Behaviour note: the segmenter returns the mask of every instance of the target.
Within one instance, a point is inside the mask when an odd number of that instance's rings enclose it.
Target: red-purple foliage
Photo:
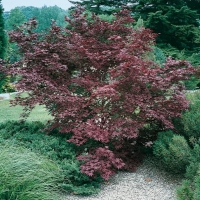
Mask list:
[[[73,14],[72,19],[66,18],[69,27],[63,30],[54,24],[47,34],[40,35],[31,31],[36,25],[36,21],[32,20],[23,27],[10,33],[10,40],[17,43],[23,56],[21,61],[6,66],[7,73],[19,75],[23,77],[16,86],[19,91],[29,91],[29,96],[25,98],[17,97],[13,103],[25,106],[25,110],[30,110],[37,104],[44,104],[54,118],[51,123],[51,128],[57,128],[64,133],[72,132],[73,136],[68,141],[82,146],[89,138],[103,143],[95,150],[89,151],[87,156],[79,156],[78,159],[86,162],[81,166],[82,172],[90,176],[100,173],[105,180],[113,174],[115,169],[125,168],[131,170],[130,163],[134,164],[134,160],[130,161],[131,157],[125,159],[125,155],[130,156],[131,148],[137,141],[139,130],[150,124],[157,123],[161,124],[163,129],[173,129],[172,118],[180,116],[182,111],[189,107],[183,93],[183,87],[180,81],[188,78],[194,71],[193,67],[186,61],[176,61],[168,58],[163,68],[147,58],[147,53],[151,51],[155,36],[151,30],[143,28],[135,30],[132,25],[134,21],[128,10],[123,10],[116,15],[116,20],[111,23],[103,21],[94,15],[89,21],[80,8]],[[112,144],[112,150],[107,148],[108,144]]]

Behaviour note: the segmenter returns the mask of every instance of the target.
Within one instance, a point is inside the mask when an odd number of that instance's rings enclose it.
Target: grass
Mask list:
[[[4,101],[0,101],[0,123],[7,121],[18,120],[20,119],[20,115],[23,111],[23,107],[19,106],[12,106],[11,108],[10,101],[8,100],[2,100]],[[41,106],[37,105],[33,110],[27,120],[28,121],[36,121],[45,122],[52,118],[47,111],[44,106]],[[15,95],[11,95],[11,99],[13,99]]]
[[[60,199],[60,196],[58,188],[58,184],[62,178],[61,171],[57,164],[46,158],[38,154],[34,153],[27,149],[8,143],[5,145],[1,144],[0,153],[0,177],[4,177],[0,181],[0,199],[3,200],[56,200]]]

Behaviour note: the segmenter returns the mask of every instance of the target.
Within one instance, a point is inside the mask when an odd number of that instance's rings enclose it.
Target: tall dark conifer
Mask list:
[[[5,57],[6,51],[7,41],[5,32],[4,27],[3,9],[1,2],[1,0],[0,1],[0,59],[4,59]],[[0,93],[2,93],[3,92],[2,87],[5,83],[5,74],[0,71]]]
[[[4,23],[3,12],[3,8],[1,2],[1,0],[0,1],[0,57],[2,60],[5,56],[6,48],[7,41],[6,43],[6,37],[4,29]]]

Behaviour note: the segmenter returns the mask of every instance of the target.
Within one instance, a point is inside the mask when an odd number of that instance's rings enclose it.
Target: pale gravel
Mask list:
[[[176,189],[181,183],[183,177],[179,175],[173,175],[165,171],[157,160],[149,156],[140,167],[138,167],[137,171],[132,173],[124,172],[119,172],[108,181],[102,184],[100,192],[98,194],[86,197],[73,195],[65,195],[64,200],[176,200]]]

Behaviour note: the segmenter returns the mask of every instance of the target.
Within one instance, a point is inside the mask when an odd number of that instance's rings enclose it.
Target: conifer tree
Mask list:
[[[77,1],[71,0],[70,2],[73,4],[78,4],[84,7],[88,10],[95,13],[96,14],[110,14],[114,12],[119,11],[119,10],[123,5],[125,6],[129,3],[131,3],[131,0],[83,0]]]
[[[1,0],[0,1],[0,58],[3,59],[5,55],[6,49],[6,43],[7,45],[6,39],[6,35],[4,29],[4,25],[3,12],[3,8],[1,2]]]
[[[4,59],[5,57],[6,51],[7,41],[5,32],[4,27],[3,9],[1,2],[1,0],[0,1],[0,59]],[[5,74],[1,72],[0,73],[0,94],[2,91],[2,87],[5,81]]]
[[[157,42],[160,43],[169,44],[174,47],[180,50],[184,49],[189,50],[193,50],[195,48],[200,46],[200,39],[199,34],[200,36],[199,21],[198,23],[199,16],[197,12],[198,8],[193,5],[197,5],[198,1],[194,1],[192,4],[190,1],[182,0],[158,0],[160,1],[154,0],[136,0],[133,4],[133,8],[134,16],[137,18],[141,17],[145,21],[144,26],[151,29],[155,32],[159,34],[157,38]]]

